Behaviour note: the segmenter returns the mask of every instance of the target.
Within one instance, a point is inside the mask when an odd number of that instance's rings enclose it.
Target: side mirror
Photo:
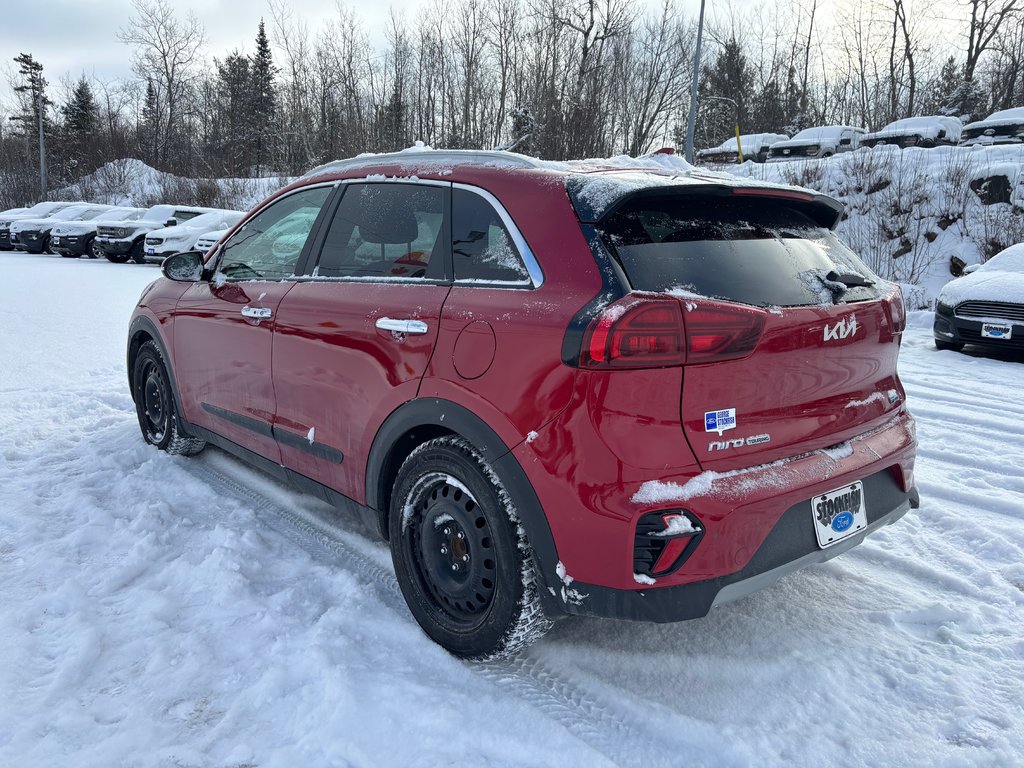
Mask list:
[[[205,266],[203,255],[200,251],[188,251],[174,254],[164,259],[161,265],[161,272],[168,279],[177,282],[200,282]]]
[[[167,220],[164,224],[164,227],[173,227],[178,225],[177,219],[172,217]]]
[[[962,272],[962,275],[966,275],[971,274],[975,272],[980,268],[981,264],[974,263],[976,264],[971,264],[965,267]]]

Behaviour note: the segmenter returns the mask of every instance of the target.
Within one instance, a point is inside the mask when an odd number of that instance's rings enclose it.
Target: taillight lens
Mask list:
[[[606,307],[592,323],[585,337],[581,364],[587,367],[636,368],[666,367],[683,363],[683,340],[682,307],[678,300],[661,296],[634,293]]]
[[[701,301],[685,314],[686,346],[686,363],[699,364],[741,358],[750,354],[758,343],[763,331],[767,312],[753,308]]]
[[[683,313],[683,305],[679,300],[658,294],[633,293],[605,308],[592,323],[585,336],[580,365],[591,368],[651,368],[687,364],[699,364],[745,357],[754,349],[762,334],[766,316],[764,311],[753,308],[721,304],[705,300],[687,301],[687,312]]]
[[[894,334],[902,333],[906,326],[906,310],[901,288],[898,285],[889,298],[889,305]]]

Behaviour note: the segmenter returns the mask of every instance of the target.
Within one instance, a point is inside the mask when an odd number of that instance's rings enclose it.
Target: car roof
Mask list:
[[[626,156],[567,161],[548,161],[503,151],[417,149],[412,151],[375,155],[365,155],[318,166],[277,195],[312,184],[358,178],[370,181],[387,181],[432,179],[476,185],[493,192],[516,181],[549,184],[554,180],[566,187],[581,221],[597,221],[634,193],[646,190],[688,190],[695,193],[726,194],[735,189],[763,190],[780,196],[801,195],[806,201],[841,210],[841,205],[817,192],[755,179],[748,179],[695,167],[676,155],[656,153],[638,158]]]

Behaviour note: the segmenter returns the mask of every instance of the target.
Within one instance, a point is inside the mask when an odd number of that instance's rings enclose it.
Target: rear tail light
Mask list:
[[[592,323],[584,339],[581,361],[582,366],[596,368],[647,368],[677,365],[684,363],[683,342],[682,307],[678,300],[662,296],[634,293],[606,307]]]
[[[889,296],[889,306],[894,335],[900,333],[906,328],[906,310],[901,288],[897,285],[896,290]]]
[[[679,300],[661,295],[637,292],[629,295],[605,308],[592,323],[584,339],[580,365],[590,368],[644,368],[665,367],[686,364],[701,364],[745,357],[754,349],[763,331],[766,313],[754,308],[722,304],[701,299],[697,302],[688,302],[685,317]]]
[[[754,308],[705,302],[701,301],[687,312],[685,318],[686,340],[686,363],[691,364],[708,363],[745,357],[753,351],[762,334],[767,314],[763,311]]]

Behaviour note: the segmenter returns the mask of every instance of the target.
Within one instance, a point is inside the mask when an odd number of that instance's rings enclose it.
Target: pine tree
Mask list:
[[[139,141],[144,161],[151,165],[156,166],[160,160],[159,153],[161,135],[160,126],[160,116],[161,110],[158,92],[151,79],[147,79],[146,93],[142,109],[141,122],[139,128]]]
[[[247,112],[252,130],[252,159],[257,175],[267,164],[273,152],[276,129],[275,120],[277,108],[274,90],[274,79],[278,70],[274,64],[263,20],[261,18],[256,39],[256,50],[251,60],[250,91],[250,101]]]
[[[215,141],[223,170],[232,175],[244,175],[251,160],[255,134],[259,128],[253,124],[254,118],[250,111],[253,84],[250,60],[235,50],[222,61],[215,61],[217,72],[217,90],[218,100]]]
[[[46,107],[53,103],[45,96],[45,89],[48,83],[42,75],[43,65],[35,60],[31,54],[23,53],[13,59],[19,66],[19,74],[23,79],[22,83],[14,87],[14,91],[21,95],[21,114],[14,116],[15,120],[21,121],[27,135],[34,135],[37,129],[41,101],[43,114],[44,131],[47,124]]]
[[[95,154],[95,139],[99,123],[99,109],[88,82],[83,75],[75,86],[70,99],[61,109],[63,120],[60,133],[64,150],[64,162],[69,180],[93,170],[90,156]]]

